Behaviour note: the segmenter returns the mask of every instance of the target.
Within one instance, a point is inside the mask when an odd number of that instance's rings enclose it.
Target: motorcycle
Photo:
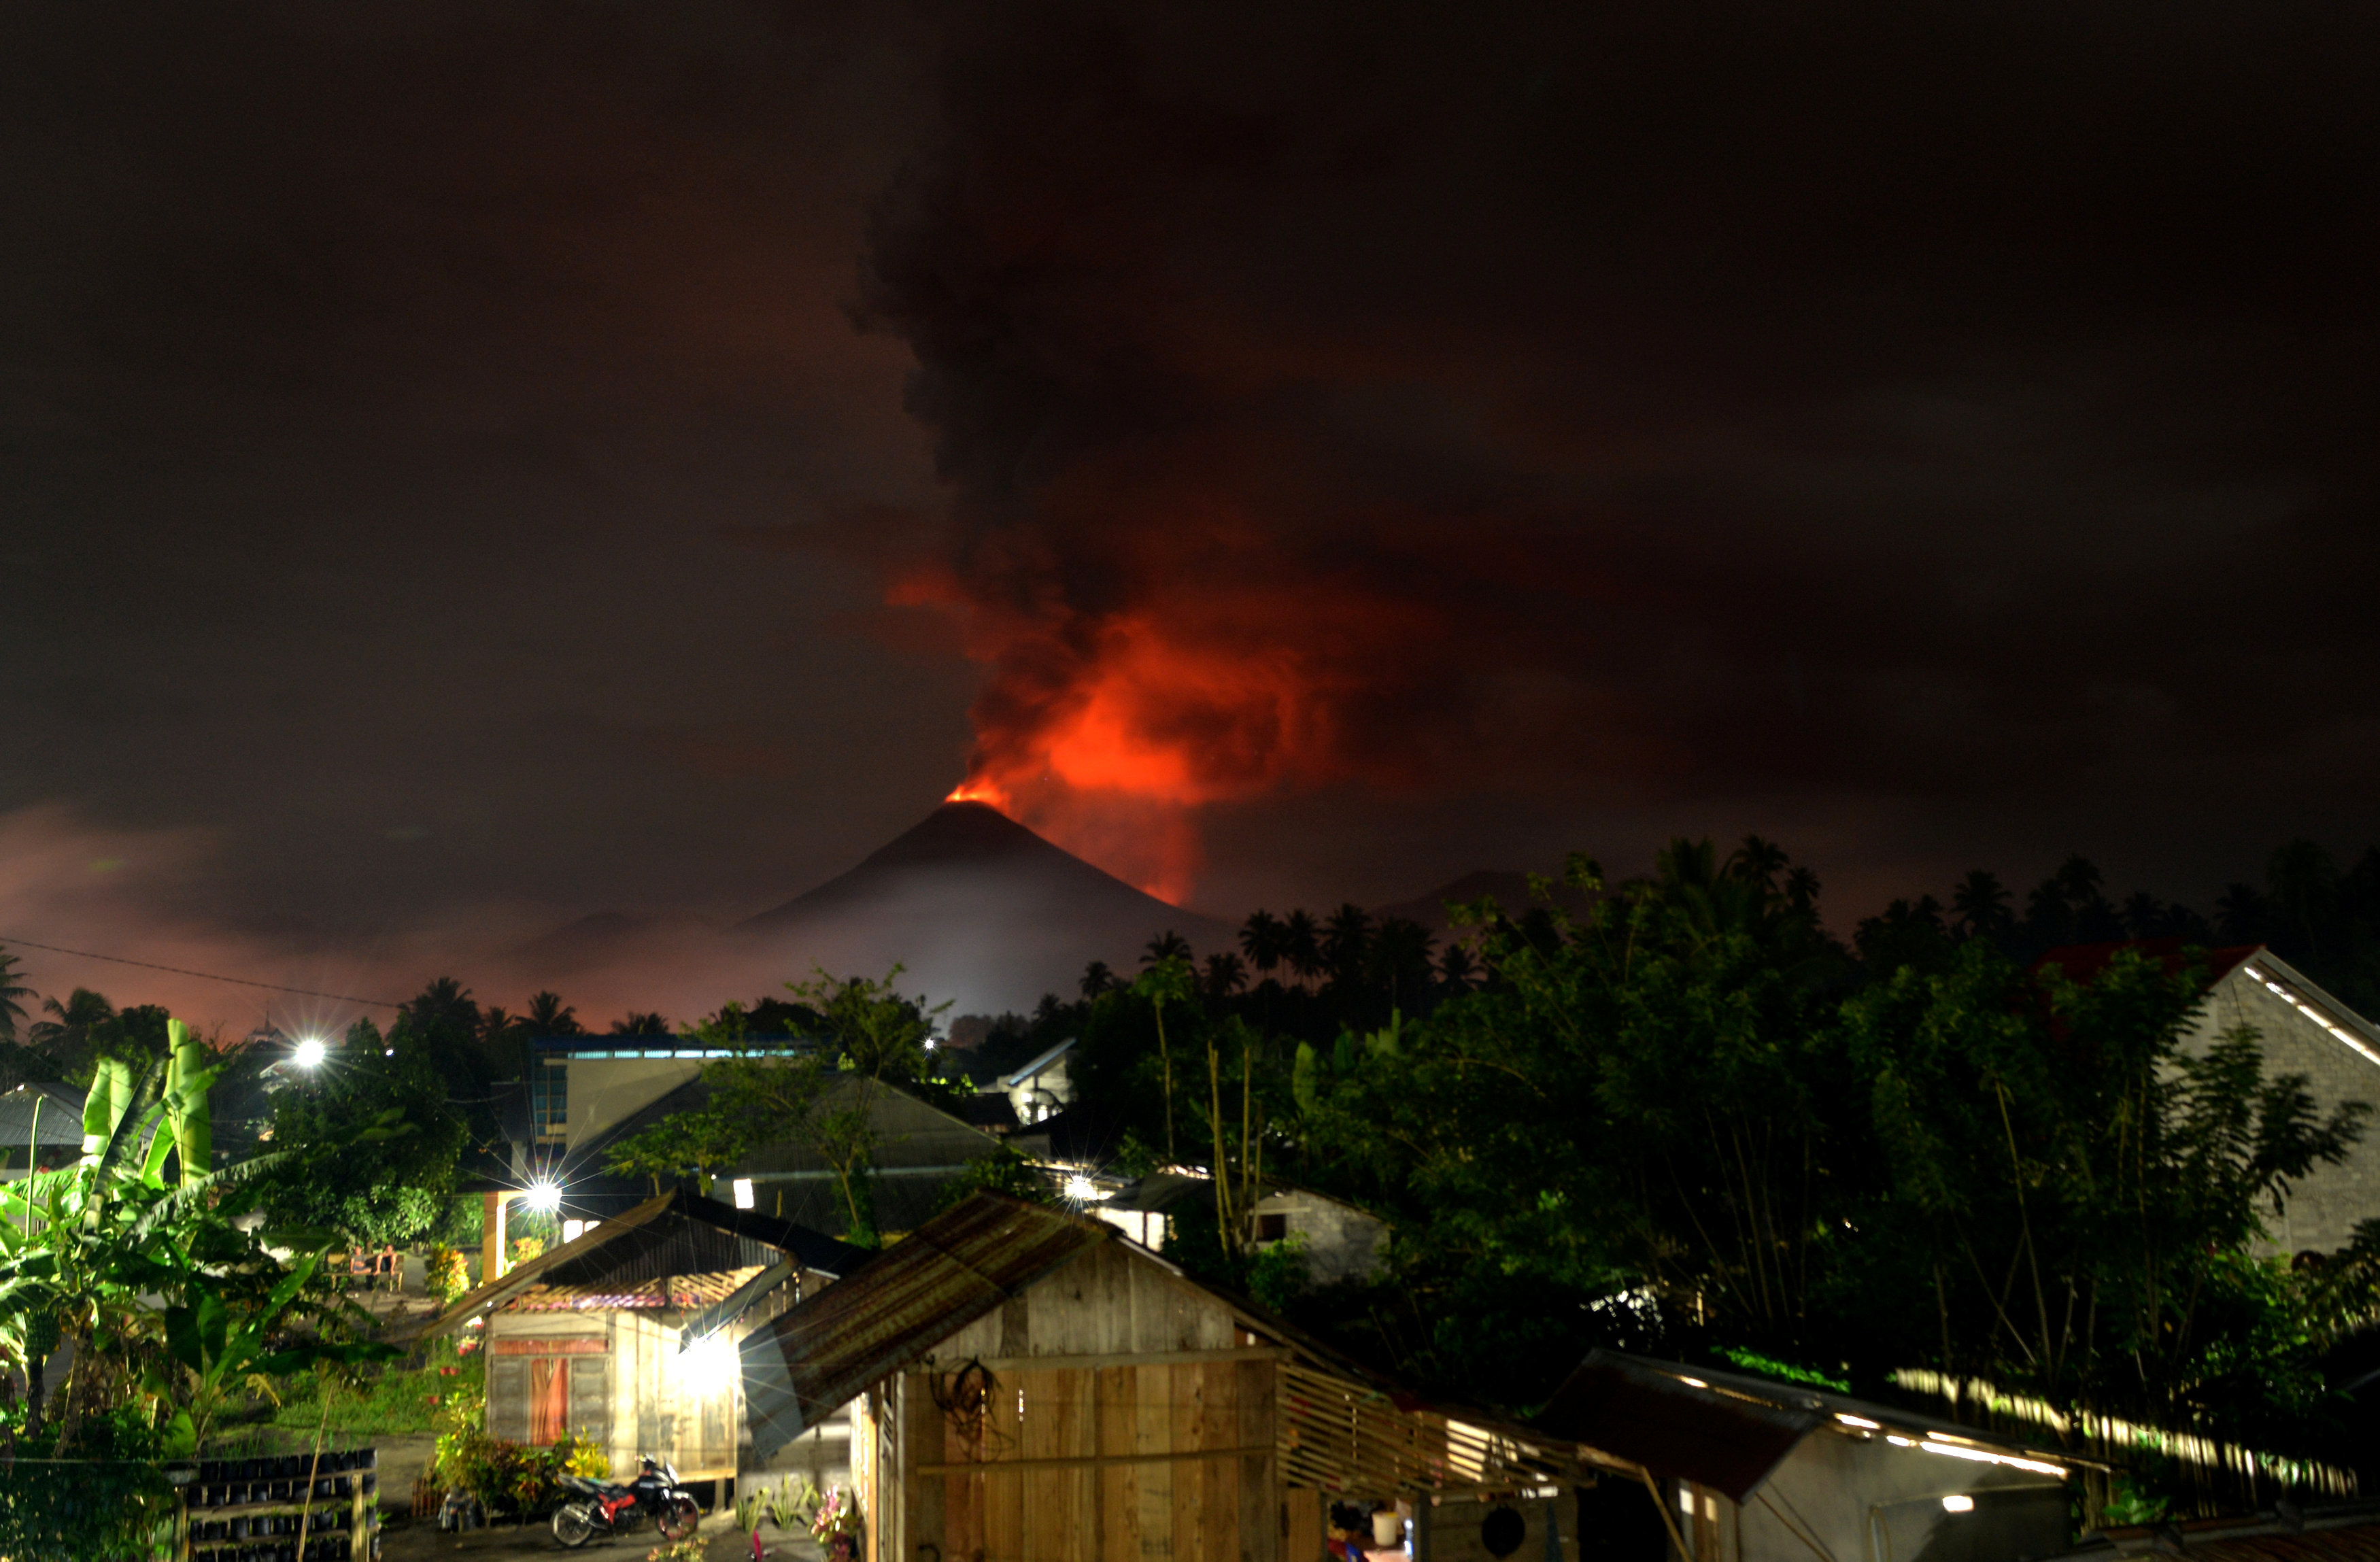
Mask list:
[[[571,1494],[553,1513],[552,1528],[556,1540],[566,1548],[581,1548],[597,1535],[624,1535],[650,1519],[664,1541],[676,1542],[695,1535],[700,1516],[699,1505],[682,1486],[674,1466],[643,1455],[638,1477],[627,1485],[601,1483],[574,1475],[561,1475],[559,1483]]]

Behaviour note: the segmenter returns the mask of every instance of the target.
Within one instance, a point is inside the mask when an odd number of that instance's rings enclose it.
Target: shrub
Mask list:
[[[468,1267],[464,1254],[455,1247],[438,1243],[428,1251],[426,1265],[426,1284],[431,1294],[442,1307],[449,1304],[468,1290]]]

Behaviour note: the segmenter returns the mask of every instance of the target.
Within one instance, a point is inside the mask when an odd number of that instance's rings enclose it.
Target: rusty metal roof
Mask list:
[[[563,1311],[606,1308],[631,1309],[707,1308],[717,1305],[765,1270],[760,1265],[752,1265],[719,1272],[657,1277],[624,1287],[601,1285],[550,1286],[534,1284],[500,1304],[501,1312]]]
[[[515,1266],[497,1279],[468,1293],[433,1319],[390,1336],[399,1343],[445,1333],[518,1297],[534,1286],[572,1288],[589,1292],[629,1292],[649,1282],[763,1266],[783,1253],[815,1272],[839,1277],[870,1259],[866,1251],[797,1225],[678,1190],[658,1196],[588,1230],[576,1240]]]
[[[944,1339],[1112,1234],[1103,1222],[985,1192],[922,1225],[851,1275],[757,1329],[742,1342],[743,1369],[755,1438],[771,1451],[851,1400],[868,1384],[920,1358]]]

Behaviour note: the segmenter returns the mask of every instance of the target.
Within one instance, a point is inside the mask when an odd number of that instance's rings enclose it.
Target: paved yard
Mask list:
[[[545,1525],[523,1528],[502,1527],[457,1534],[439,1532],[431,1521],[415,1525],[390,1521],[384,1532],[383,1562],[400,1562],[462,1556],[476,1558],[582,1556],[593,1562],[638,1562],[662,1543],[650,1526],[623,1540],[596,1540],[576,1554],[565,1551]],[[699,1532],[707,1545],[707,1562],[750,1562],[750,1537],[735,1531],[733,1514],[716,1514],[704,1520]],[[807,1537],[789,1538],[764,1523],[762,1533],[765,1562],[820,1562],[820,1549]]]

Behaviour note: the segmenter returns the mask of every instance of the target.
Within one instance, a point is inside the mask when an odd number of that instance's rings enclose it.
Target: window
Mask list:
[[[1278,1213],[1260,1213],[1255,1217],[1256,1240],[1260,1242],[1279,1241],[1286,1239],[1289,1234],[1287,1214]]]
[[[560,1143],[566,1139],[567,1104],[567,1064],[563,1062],[540,1060],[531,1070],[531,1100],[532,1132],[536,1142],[542,1144]]]

